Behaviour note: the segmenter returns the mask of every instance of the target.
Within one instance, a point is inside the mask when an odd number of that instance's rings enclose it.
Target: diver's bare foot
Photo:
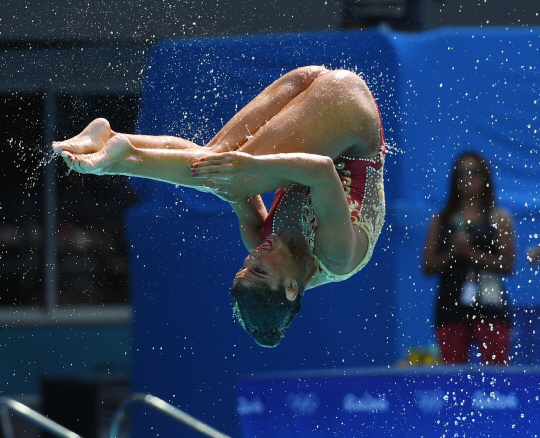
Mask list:
[[[118,166],[130,156],[134,149],[126,136],[122,134],[117,134],[108,141],[102,149],[94,153],[74,154],[65,150],[61,152],[61,156],[70,169],[78,172],[99,175],[108,175],[115,174]]]
[[[65,151],[75,154],[88,154],[97,152],[101,150],[113,134],[108,121],[103,118],[98,118],[93,121],[79,134],[73,138],[57,142],[53,142],[52,146],[55,153],[59,154],[64,151]]]

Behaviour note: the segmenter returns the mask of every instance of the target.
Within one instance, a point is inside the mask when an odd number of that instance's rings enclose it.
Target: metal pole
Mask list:
[[[60,425],[46,417],[23,404],[7,397],[0,397],[0,407],[5,408],[43,429],[56,436],[62,438],[82,438],[81,436]]]
[[[208,425],[193,417],[183,411],[156,397],[149,394],[136,393],[133,394],[121,404],[115,413],[111,422],[109,433],[109,438],[120,438],[120,424],[126,409],[132,404],[136,402],[142,403],[153,408],[178,421],[206,436],[212,438],[231,438]]]
[[[6,406],[0,406],[0,418],[2,434],[3,438],[15,438],[14,430],[11,421],[11,414]]]
[[[58,278],[56,246],[56,241],[55,237],[57,230],[57,194],[55,161],[51,160],[45,165],[44,184],[44,252],[44,275],[45,311],[50,313],[56,309],[58,293]],[[56,98],[56,89],[50,87],[45,90],[45,149],[44,154],[46,160],[50,153],[52,141],[55,140],[57,119]]]

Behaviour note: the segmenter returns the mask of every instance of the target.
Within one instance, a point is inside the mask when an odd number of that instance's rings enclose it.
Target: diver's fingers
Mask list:
[[[209,156],[211,157],[206,157],[200,158],[196,163],[195,161],[192,165],[193,168],[202,168],[209,167],[218,166],[222,164],[230,162],[231,158],[230,157],[222,156]]]
[[[224,173],[231,173],[235,171],[235,166],[230,163],[221,164],[209,166],[203,166],[191,167],[190,171],[194,174],[203,175],[209,176],[207,175],[220,175]]]
[[[69,168],[76,171],[80,173],[89,173],[93,167],[91,162],[84,155],[84,157],[77,155],[71,153],[64,150],[61,154],[62,157]]]

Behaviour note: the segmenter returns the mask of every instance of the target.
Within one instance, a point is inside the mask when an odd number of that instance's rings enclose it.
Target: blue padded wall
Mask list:
[[[132,298],[135,311],[133,338],[134,390],[153,393],[233,436],[240,436],[235,410],[235,387],[238,377],[263,372],[393,365],[412,346],[425,346],[433,341],[432,315],[436,281],[422,275],[420,265],[427,222],[442,206],[448,187],[449,169],[455,155],[466,148],[481,151],[492,161],[500,203],[514,214],[519,248],[517,273],[508,282],[516,306],[526,307],[538,303],[533,270],[524,262],[524,249],[535,241],[538,212],[537,177],[539,31],[531,28],[525,30],[447,29],[413,35],[374,31],[174,40],[159,43],[149,58],[138,131],[147,134],[175,134],[203,144],[239,109],[269,83],[287,71],[306,64],[324,64],[331,68],[343,67],[361,72],[378,100],[390,149],[386,166],[387,222],[369,266],[347,282],[321,287],[306,293],[302,310],[277,349],[260,349],[233,320],[230,309],[230,282],[245,255],[231,208],[211,196],[147,180],[132,180],[144,201],[126,217],[132,269]],[[150,413],[135,418],[136,437],[184,433],[184,428]],[[526,326],[532,320],[519,317]]]
[[[539,243],[537,238],[540,201],[537,191],[539,165],[538,148],[539,140],[538,121],[540,84],[538,80],[540,65],[540,33],[538,28],[447,29],[413,35],[399,35],[392,39],[400,68],[396,83],[400,114],[400,148],[404,152],[398,159],[403,183],[396,204],[396,232],[400,237],[393,240],[393,250],[396,255],[394,271],[397,276],[397,307],[399,311],[399,345],[403,351],[410,347],[424,346],[433,341],[432,318],[437,278],[425,278],[420,271],[424,241],[429,219],[443,207],[449,188],[449,171],[456,156],[467,150],[476,150],[488,158],[491,164],[496,194],[500,205],[512,213],[515,222],[517,253],[515,273],[508,280],[508,288],[516,310],[517,320],[521,320],[520,310],[540,303],[532,269],[525,259],[525,250],[530,245]]]
[[[131,249],[133,304],[135,311],[133,349],[134,390],[148,392],[169,401],[213,426],[239,437],[239,427],[235,412],[235,382],[239,376],[264,371],[364,366],[369,365],[384,366],[395,362],[394,277],[387,274],[393,264],[389,235],[385,230],[368,269],[343,283],[321,287],[306,293],[301,311],[278,348],[268,350],[258,347],[233,319],[230,307],[230,284],[247,252],[242,247],[235,217],[228,205],[206,194],[146,180],[133,180],[145,202],[127,215],[127,228]],[[389,138],[396,129],[392,94],[396,68],[389,40],[375,32],[361,34],[340,33],[166,41],[158,45],[150,57],[140,115],[139,132],[147,134],[175,134],[204,145],[234,113],[274,80],[287,71],[303,65],[324,64],[330,67],[345,67],[363,72],[379,102]],[[185,430],[149,413],[136,418],[134,428],[140,436],[159,434],[171,436]],[[386,195],[391,199],[397,184],[390,184]],[[387,169],[395,167],[393,154],[388,156]],[[389,170],[389,181],[397,181],[396,172]]]

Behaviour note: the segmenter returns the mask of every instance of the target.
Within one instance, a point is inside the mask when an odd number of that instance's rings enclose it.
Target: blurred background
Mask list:
[[[0,396],[12,396],[66,424],[70,418],[88,418],[83,436],[99,435],[116,404],[133,390],[134,361],[144,363],[145,356],[137,346],[160,345],[159,337],[139,344],[149,326],[137,327],[138,341],[134,341],[133,321],[137,322],[137,308],[134,304],[134,268],[139,242],[173,223],[182,228],[182,220],[196,200],[178,193],[164,194],[162,187],[146,189],[121,177],[102,178],[71,174],[49,154],[51,140],[72,137],[96,117],[106,117],[117,132],[136,132],[141,129],[140,108],[149,57],[164,40],[202,41],[203,46],[218,46],[228,38],[279,36],[301,39],[303,35],[389,31],[411,36],[438,29],[459,28],[533,28],[540,25],[537,0],[507,1],[374,0],[224,1],[63,1],[5,0],[0,9],[0,140],[3,157],[0,163],[0,364]],[[429,334],[417,337],[402,334],[409,317],[397,324],[392,318],[411,303],[394,291],[387,291],[391,306],[376,312],[383,302],[370,302],[369,315],[383,315],[380,326],[366,322],[371,339],[383,346],[364,355],[359,349],[347,366],[393,366],[412,357],[436,356]],[[278,360],[282,370],[320,367],[326,364],[315,356],[286,365],[283,360],[258,351],[258,365],[252,370],[245,367],[224,369],[234,375],[274,369]],[[166,276],[169,272],[158,259],[178,256],[178,248],[154,252],[155,271]],[[151,197],[157,217],[137,223],[141,202]],[[176,358],[195,347],[213,348],[202,336],[181,343],[184,352],[169,353]],[[205,381],[207,373],[185,366],[186,380]],[[152,384],[141,384],[148,369],[139,365],[137,390],[153,390]],[[18,433],[28,437],[39,436],[37,429],[17,422]],[[199,125],[189,134],[208,140],[212,129]],[[223,214],[212,207],[200,213],[206,222]],[[89,415],[71,414],[64,405],[78,406]],[[190,235],[206,240],[204,225]],[[398,107],[387,111],[389,119],[400,119]],[[171,214],[170,208],[182,201],[181,215]],[[149,120],[147,107],[145,133],[157,129]],[[199,350],[200,361],[208,363],[215,359]],[[331,368],[342,366],[333,355],[326,365]],[[171,292],[145,289],[142,296]],[[186,80],[197,81],[197,73],[191,70]],[[431,300],[423,305],[429,320]],[[226,228],[236,232],[228,215]],[[201,259],[211,251],[211,246],[201,251]],[[387,100],[392,89],[379,92]],[[126,217],[136,224],[128,231]],[[152,318],[140,312],[145,325]],[[254,83],[254,93],[265,83]],[[210,262],[221,264],[218,254]],[[204,268],[192,275],[206,275]],[[395,251],[383,241],[383,249]],[[408,149],[398,144],[399,154]],[[151,317],[160,320],[159,311]],[[418,270],[414,260],[410,269]]]

